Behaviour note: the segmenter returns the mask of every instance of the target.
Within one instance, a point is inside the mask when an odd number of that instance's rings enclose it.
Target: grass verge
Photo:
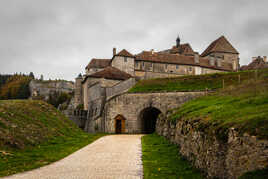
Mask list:
[[[96,134],[96,135],[85,133],[56,109],[52,106],[42,101],[30,100],[0,100],[0,177],[25,171],[43,166],[58,160],[70,154],[104,135],[105,134]]]
[[[215,90],[232,85],[237,85],[246,81],[267,78],[268,76],[268,69],[263,69],[265,70],[251,71],[234,72],[224,73],[208,74],[204,75],[186,76],[166,78],[153,79],[143,80],[139,81],[136,85],[129,90],[130,93],[156,92],[172,92],[176,91],[179,92],[196,91]]]
[[[245,174],[238,178],[241,179],[267,179],[268,177],[268,168],[267,168],[263,170],[258,170],[251,172],[249,172]]]
[[[241,135],[245,133],[256,136],[262,139],[268,139],[268,79],[255,82],[250,82],[236,87],[223,90],[211,95],[202,97],[184,104],[183,106],[175,110],[175,112],[170,116],[170,120],[174,123],[178,120],[186,120],[190,123],[195,123],[198,129],[207,133],[215,134],[220,139],[227,140],[228,136],[228,129],[232,127],[236,129]]]
[[[186,179],[196,179],[203,178],[200,172],[196,169],[194,169],[188,161],[179,155],[178,146],[170,143],[163,137],[159,136],[156,134],[150,134],[142,137],[142,157],[144,173],[144,179],[164,179],[162,178],[169,179],[177,179],[181,178]]]
[[[83,147],[91,143],[105,134],[89,134],[82,132],[74,136],[64,137],[57,137],[53,139],[34,147],[27,147],[22,150],[20,149],[16,149],[12,150],[8,149],[4,149],[0,150],[0,177],[10,175],[21,172],[26,171],[40,167],[51,163],[61,159],[65,157]]]

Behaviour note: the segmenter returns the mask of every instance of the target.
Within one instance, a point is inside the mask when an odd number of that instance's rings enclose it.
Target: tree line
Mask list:
[[[2,75],[0,73],[0,98],[1,100],[14,99],[27,99],[30,97],[30,93],[29,84],[32,79],[34,79],[34,76],[32,72],[29,75],[25,74],[4,75]]]

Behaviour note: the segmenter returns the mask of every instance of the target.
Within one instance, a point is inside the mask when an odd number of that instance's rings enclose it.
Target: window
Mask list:
[[[176,65],[176,69],[179,69],[179,65]]]
[[[168,64],[165,64],[165,68],[167,69],[168,68]]]
[[[144,63],[143,61],[142,64],[143,68],[145,64]]]
[[[127,57],[124,57],[124,62],[127,62]]]
[[[136,69],[138,66],[138,62],[136,60],[135,65]]]
[[[192,71],[192,67],[189,67],[189,71]]]

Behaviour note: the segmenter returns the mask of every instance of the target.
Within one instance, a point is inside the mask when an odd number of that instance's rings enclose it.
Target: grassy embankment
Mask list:
[[[176,179],[180,178],[187,179],[196,179],[203,178],[201,174],[198,170],[193,168],[190,163],[179,155],[178,147],[174,144],[170,144],[164,137],[159,136],[156,134],[151,134],[142,137],[142,151],[143,155],[142,157],[144,169],[144,179],[161,179],[165,178],[172,179]]]
[[[234,127],[241,135],[245,133],[256,136],[260,139],[268,139],[268,70],[262,70],[257,72],[253,71],[229,73],[195,76],[190,76],[174,78],[159,79],[145,80],[140,82],[129,91],[132,92],[148,92],[181,91],[193,91],[214,90],[214,92],[185,104],[181,107],[177,109],[172,109],[173,115],[171,115],[170,120],[174,123],[179,120],[187,120],[187,122],[194,123],[198,129],[210,135],[216,135],[221,140],[226,141],[228,128]],[[268,175],[268,170],[258,171],[244,175],[243,177],[249,176],[252,177],[260,178]],[[224,90],[223,87],[223,80],[224,82]]]
[[[139,81],[136,85],[128,91],[132,93],[157,92],[173,92],[177,91],[179,92],[196,91],[215,90],[232,85],[237,85],[246,81],[254,79],[258,79],[268,77],[268,70],[262,70],[257,72],[253,71],[234,72],[230,73],[221,73],[201,75],[191,76],[186,76],[166,78],[159,78],[155,79],[143,80]]]
[[[77,127],[72,122],[59,112],[52,106],[42,101],[20,100],[10,100],[6,101],[0,101],[0,177],[28,170],[42,166],[58,160],[68,155],[104,135],[102,134],[98,134],[94,135],[85,133]]]

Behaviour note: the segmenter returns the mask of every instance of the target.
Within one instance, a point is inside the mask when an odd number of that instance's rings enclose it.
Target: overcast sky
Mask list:
[[[134,54],[144,50],[160,50],[167,49],[174,45],[177,35],[180,35],[182,43],[190,43],[193,49],[201,53],[214,40],[223,35],[227,38],[240,53],[240,64],[244,65],[250,61],[252,56],[261,56],[268,55],[268,0],[262,0],[156,0],[98,0],[94,1],[90,0],[0,0],[0,74],[7,73],[21,72],[28,73],[32,70],[38,78],[42,73],[45,78],[74,80],[78,73],[83,72],[91,58],[112,58],[112,48],[116,47],[118,51],[124,48]]]

